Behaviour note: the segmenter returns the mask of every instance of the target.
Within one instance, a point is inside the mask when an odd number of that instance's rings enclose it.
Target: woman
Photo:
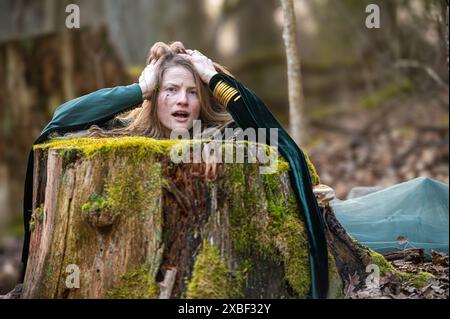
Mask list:
[[[310,297],[315,298],[326,298],[328,286],[328,268],[327,245],[323,228],[324,224],[312,188],[311,178],[304,154],[277,121],[264,104],[255,94],[236,80],[221,66],[213,62],[198,51],[185,50],[180,41],[169,45],[157,42],[150,51],[147,66],[142,73],[138,84],[101,90],[65,103],[56,110],[52,120],[45,128],[35,143],[40,143],[52,137],[63,134],[67,137],[117,137],[127,135],[139,135],[157,138],[168,138],[172,130],[180,128],[191,130],[195,119],[201,120],[202,131],[212,127],[222,128],[236,125],[242,129],[253,128],[278,129],[278,150],[290,164],[291,183],[301,210],[305,218],[310,251],[311,283]],[[29,158],[24,200],[25,241],[22,258],[25,270],[28,253],[30,235],[28,226],[32,210],[32,179],[33,155],[31,151]],[[135,109],[126,115],[119,115],[131,109]],[[270,144],[268,135],[265,141]]]
[[[192,63],[185,58],[190,56],[179,41],[169,46],[160,42],[151,47],[146,67],[139,78],[139,83],[128,86],[101,90],[65,103],[56,110],[53,119],[42,132],[40,139],[46,139],[49,133],[53,133],[49,137],[54,138],[61,134],[89,127],[87,130],[74,133],[65,134],[63,138],[88,137],[117,137],[131,135],[144,136],[161,139],[170,137],[170,132],[177,128],[191,129],[194,120],[200,120],[204,129],[211,127],[224,127],[232,124],[232,117],[217,103],[208,87],[208,82],[205,81],[205,74],[199,74]],[[227,72],[222,66],[215,64],[216,68],[221,72]],[[131,109],[135,109],[124,116],[116,115],[125,112]],[[141,107],[135,107],[142,103]]]

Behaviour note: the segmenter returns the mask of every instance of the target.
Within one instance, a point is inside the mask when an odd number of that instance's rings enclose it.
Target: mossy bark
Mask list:
[[[61,141],[35,146],[35,153],[32,233],[30,251],[22,298],[159,298],[163,280],[167,270],[177,270],[169,295],[174,298],[307,298],[310,283],[308,248],[305,226],[289,183],[288,168],[285,164],[273,175],[260,175],[259,164],[218,164],[213,180],[207,173],[206,164],[174,164],[170,159],[169,152],[174,143],[142,138],[116,139],[88,139]],[[342,297],[344,277],[357,270],[362,271],[370,258],[360,258],[364,251],[356,243],[349,248],[341,244],[343,235],[335,227],[328,231],[330,258],[330,298]],[[75,273],[73,264],[79,273],[79,286],[73,286]],[[353,260],[347,266],[345,260]]]

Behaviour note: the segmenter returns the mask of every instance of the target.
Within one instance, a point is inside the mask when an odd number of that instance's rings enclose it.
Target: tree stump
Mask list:
[[[305,298],[309,292],[310,278],[308,247],[304,222],[299,214],[294,194],[290,186],[287,162],[280,162],[276,174],[259,174],[260,163],[218,164],[212,178],[206,178],[208,168],[206,164],[175,164],[170,159],[170,150],[176,141],[161,141],[140,137],[60,140],[34,146],[33,216],[30,224],[32,231],[28,264],[21,298]],[[324,206],[323,211],[328,225],[330,284],[329,298],[343,298],[344,284],[349,275],[359,274],[363,279],[366,265],[372,261],[368,250],[354,242],[339,225],[330,209]]]

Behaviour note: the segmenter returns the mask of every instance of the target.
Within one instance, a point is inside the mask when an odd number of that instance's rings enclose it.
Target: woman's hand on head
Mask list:
[[[199,75],[203,82],[208,84],[210,80],[217,72],[211,59],[210,59],[196,50],[186,50],[187,54],[179,54],[183,57],[191,62],[194,66]]]
[[[152,60],[151,63],[146,66],[142,72],[139,78],[139,85],[141,89],[144,98],[148,98],[154,90],[156,85],[157,77],[157,70],[159,66],[159,62],[155,61],[157,60]]]

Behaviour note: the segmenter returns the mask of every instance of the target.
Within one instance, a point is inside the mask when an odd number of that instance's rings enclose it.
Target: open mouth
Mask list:
[[[186,119],[189,117],[189,113],[187,111],[183,111],[179,110],[180,111],[177,111],[173,113],[172,112],[172,116],[176,118],[181,120]]]

